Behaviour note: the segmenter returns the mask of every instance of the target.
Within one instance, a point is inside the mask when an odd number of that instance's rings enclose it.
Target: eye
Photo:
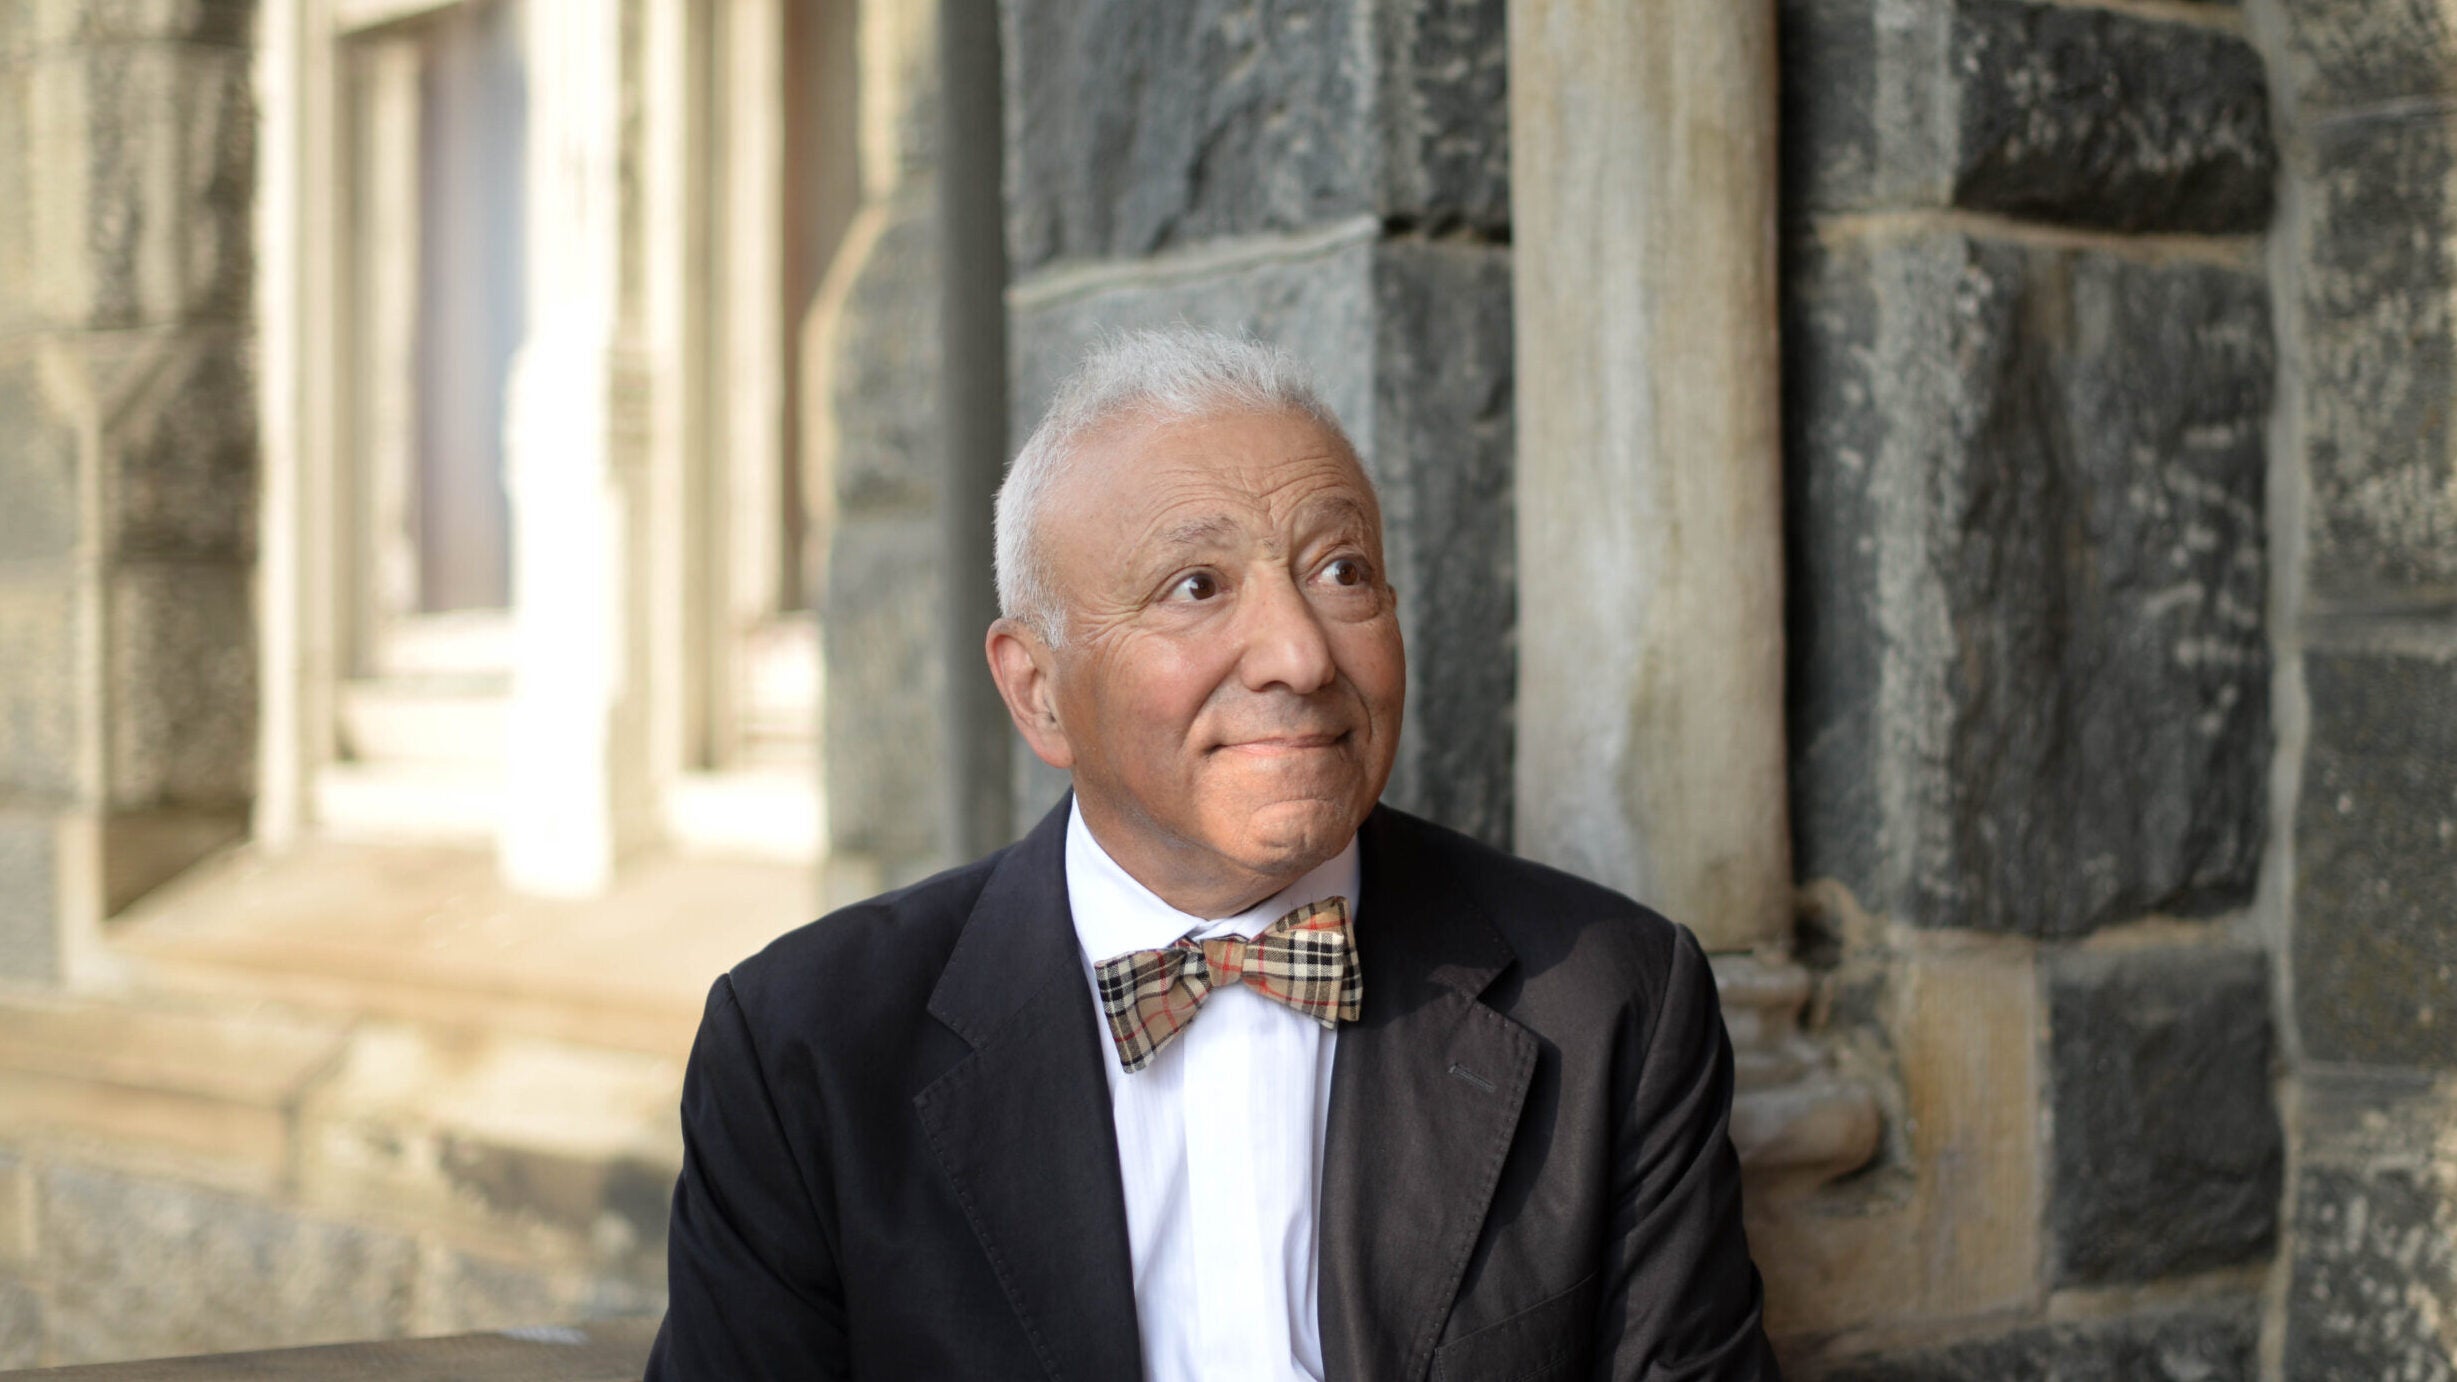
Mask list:
[[[1168,594],[1169,599],[1201,602],[1212,599],[1220,593],[1220,582],[1216,575],[1207,571],[1196,571],[1183,576],[1170,587]]]
[[[1336,586],[1353,588],[1367,585],[1370,580],[1370,570],[1361,559],[1354,557],[1340,557],[1327,564],[1323,571],[1323,577]]]

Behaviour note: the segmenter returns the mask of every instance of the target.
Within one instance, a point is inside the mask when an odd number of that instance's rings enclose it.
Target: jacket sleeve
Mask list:
[[[836,1228],[826,1187],[813,1185],[789,1141],[730,977],[721,977],[713,988],[687,1065],[681,1107],[684,1154],[671,1211],[668,1251],[668,1308],[646,1367],[647,1382],[758,1382],[762,1379],[840,1379],[848,1376],[843,1292],[835,1252]]]
[[[1742,1219],[1739,1163],[1727,1135],[1735,1067],[1710,968],[1698,943],[1685,928],[1677,928],[1667,981],[1636,1056],[1636,1075],[1615,1140],[1615,1176],[1597,1316],[1597,1375],[1623,1382],[1772,1382],[1780,1376],[1762,1328],[1762,1287],[1747,1246]]]

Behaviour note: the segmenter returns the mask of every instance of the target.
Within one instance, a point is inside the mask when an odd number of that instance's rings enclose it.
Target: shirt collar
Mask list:
[[[1187,935],[1239,934],[1250,937],[1291,911],[1332,896],[1346,897],[1351,918],[1359,907],[1359,847],[1353,835],[1340,852],[1270,898],[1228,918],[1203,918],[1176,910],[1127,873],[1094,838],[1077,803],[1070,806],[1065,852],[1068,892],[1075,928],[1086,958],[1093,963],[1134,950],[1162,948]]]

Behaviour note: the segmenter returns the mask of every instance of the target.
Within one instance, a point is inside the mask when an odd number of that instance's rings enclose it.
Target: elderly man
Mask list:
[[[795,930],[715,983],[682,1100],[686,1154],[671,1217],[669,1309],[649,1378],[1499,1379],[1772,1379],[1727,1127],[1733,1068],[1707,962],[1689,933],[1624,898],[1379,805],[1401,727],[1405,665],[1375,491],[1338,424],[1283,353],[1249,342],[1181,331],[1125,336],[1099,349],[1068,382],[1014,463],[996,510],[1001,619],[987,633],[987,660],[1019,732],[1074,789],[1025,839],[995,855]]]

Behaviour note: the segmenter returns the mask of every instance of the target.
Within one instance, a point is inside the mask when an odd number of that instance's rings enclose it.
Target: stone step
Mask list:
[[[311,1079],[282,1087],[281,1117],[252,1125],[260,1160],[282,1172],[255,1178],[271,1204],[307,1220],[355,1223],[465,1256],[586,1281],[659,1281],[666,1215],[680,1154],[677,1112],[682,1068],[714,975],[805,915],[818,885],[811,867],[675,856],[636,860],[615,892],[595,899],[536,899],[503,889],[490,850],[366,845],[320,840],[277,854],[239,848],[156,891],[111,925],[106,952],[128,994],[121,1008],[276,1015],[338,1035]]]
[[[431,613],[387,619],[372,651],[377,678],[439,678],[491,679],[499,685],[507,681],[515,660],[516,633],[508,611],[479,609]]]
[[[480,763],[342,762],[325,765],[316,772],[313,789],[314,807],[319,828],[336,839],[376,842],[442,842],[479,846],[491,841],[499,825],[503,788],[499,766]]]
[[[339,1064],[309,1102],[300,1122],[300,1199],[310,1207],[367,1217],[445,1236],[475,1251],[620,1271],[662,1258],[668,1202],[681,1158],[678,1110],[681,1060],[504,1035],[483,1036],[400,1023],[368,1022],[359,1027]]]
[[[477,979],[443,961],[422,962],[419,956],[388,956],[348,946],[321,948],[288,939],[231,935],[180,945],[122,947],[129,974],[150,991],[206,1000],[263,1001],[335,1016],[362,1016],[450,1029],[511,1034],[584,1046],[654,1055],[686,1053],[701,1014],[702,1001],[657,992]]]
[[[275,1382],[279,1379],[358,1379],[362,1382],[626,1382],[641,1376],[658,1325],[654,1319],[634,1319],[423,1338],[147,1360],[30,1371],[22,1377],[70,1382]]]
[[[350,1036],[348,1023],[248,1006],[15,993],[0,998],[0,1135],[15,1145],[96,1151],[115,1159],[248,1190],[273,1191],[290,1182],[297,1168],[294,1132],[300,1111],[314,1089],[338,1067]]]
[[[244,848],[196,869],[140,902],[111,929],[110,953],[138,987],[225,1001],[262,1000],[335,1015],[363,1016],[679,1058],[688,1051],[711,981],[727,967],[813,913],[819,881],[810,865],[677,857],[634,860],[618,888],[598,899],[522,897],[503,888],[491,849],[385,846],[313,840],[278,855]]]
[[[501,677],[426,676],[352,680],[341,685],[337,708],[341,741],[347,758],[370,764],[430,764],[481,767],[500,775],[507,735],[508,691]]]
[[[104,996],[0,996],[0,1152],[62,1163],[98,1163],[287,1206],[311,1216],[394,1229],[496,1259],[642,1275],[662,1251],[667,1204],[679,1162],[680,1058],[378,1019],[346,1021],[250,1001],[215,1004],[192,995],[134,992]]]
[[[764,859],[809,868],[816,865],[826,833],[823,799],[808,761],[789,761],[722,772],[678,774],[668,785],[663,804],[667,838],[679,849],[711,856]]]
[[[491,849],[308,841],[279,853],[237,848],[150,894],[111,924],[105,951],[122,991],[78,1003],[86,1028],[125,1031],[110,1064],[37,1004],[0,1026],[0,1096],[0,1148],[14,1140],[18,1110],[118,1137],[116,1161],[141,1152],[176,1176],[211,1153],[204,1171],[303,1221],[356,1224],[458,1259],[504,1263],[574,1281],[659,1281],[666,1217],[680,1154],[678,1114],[682,1067],[714,976],[809,914],[819,883],[811,866],[663,855],[632,861],[616,890],[595,899],[538,899],[503,888]],[[320,1033],[312,1058],[269,1059],[225,1033],[216,1046],[177,1027],[170,1014],[191,1014],[191,1025]],[[134,1099],[122,1092],[159,1063],[180,1073]],[[233,1110],[197,1115],[208,1096]]]

